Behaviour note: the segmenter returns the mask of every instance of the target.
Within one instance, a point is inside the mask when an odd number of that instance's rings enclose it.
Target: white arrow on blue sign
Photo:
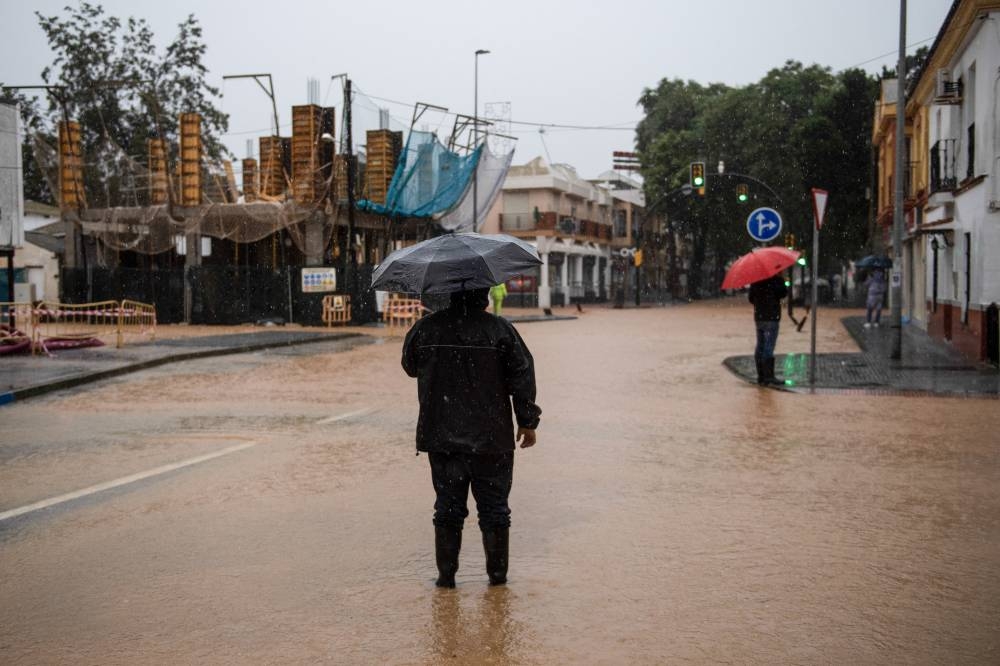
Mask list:
[[[756,240],[762,242],[768,242],[777,237],[782,228],[782,219],[778,212],[771,208],[765,207],[761,207],[751,212],[747,219],[747,229],[750,236]]]

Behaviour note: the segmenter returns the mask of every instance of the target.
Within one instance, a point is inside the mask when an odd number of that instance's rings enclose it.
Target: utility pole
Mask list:
[[[355,244],[355,167],[353,149],[352,118],[351,102],[352,96],[352,83],[349,77],[345,77],[344,90],[344,108],[346,151],[345,157],[347,174],[348,224],[347,261],[345,265],[345,282],[347,286],[347,290],[353,301],[358,294],[355,283],[357,260]],[[360,303],[352,303],[352,315],[359,312]]]
[[[478,60],[480,55],[490,54],[488,50],[480,49],[475,52],[474,106],[473,127],[473,150],[477,149],[478,138],[479,134],[478,129],[479,125],[478,112]],[[478,232],[478,168],[479,164],[477,160],[473,174],[473,233]],[[482,158],[482,154],[480,154],[480,161]]]
[[[902,356],[902,235],[904,210],[905,148],[906,101],[905,96],[906,62],[906,0],[900,0],[899,48],[897,70],[896,126],[895,151],[895,183],[892,238],[894,255],[891,282],[891,307],[892,345],[890,359],[899,360]]]

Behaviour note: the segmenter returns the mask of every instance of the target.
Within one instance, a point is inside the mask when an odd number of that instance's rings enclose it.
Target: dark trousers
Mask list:
[[[514,452],[484,455],[437,452],[428,453],[436,497],[434,519],[434,525],[441,527],[452,527],[461,529],[468,514],[467,502],[470,485],[476,502],[480,528],[486,530],[510,527],[509,495],[512,485],[512,477]]]
[[[756,326],[757,342],[754,355],[756,360],[766,360],[773,357],[779,330],[780,321],[755,321]]]

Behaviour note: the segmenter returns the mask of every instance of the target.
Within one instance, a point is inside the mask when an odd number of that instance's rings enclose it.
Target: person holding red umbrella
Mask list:
[[[757,248],[736,260],[729,269],[722,284],[722,289],[735,289],[750,285],[749,298],[754,307],[757,341],[754,355],[759,385],[783,385],[775,376],[774,352],[781,318],[781,300],[789,293],[780,272],[797,262],[800,252],[782,247]]]
[[[780,385],[784,383],[776,378],[774,352],[779,330],[781,315],[781,300],[787,295],[788,290],[781,275],[775,275],[765,280],[752,283],[749,290],[748,300],[754,305],[754,317],[756,329],[756,344],[754,356],[759,385]]]

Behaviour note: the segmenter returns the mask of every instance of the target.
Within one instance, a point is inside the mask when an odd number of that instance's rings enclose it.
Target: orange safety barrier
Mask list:
[[[1,302],[0,307],[0,344],[6,345],[19,344],[25,341],[33,340],[34,330],[34,322],[33,305],[29,302]]]
[[[121,347],[125,335],[145,337],[155,341],[156,325],[156,311],[154,305],[131,300],[122,300],[119,316],[119,326],[116,346]]]
[[[329,327],[335,324],[349,324],[351,320],[351,303],[349,295],[334,295],[325,295],[322,300],[322,321]]]
[[[73,304],[51,302],[43,302],[35,308],[35,328],[34,341],[36,347],[47,352],[47,342],[59,340],[84,340],[95,338],[104,342],[114,339],[117,347],[121,347],[121,337],[119,333],[119,313],[121,306],[118,301],[104,301],[95,303]]]
[[[405,334],[412,325],[428,311],[419,299],[407,298],[397,294],[390,294],[385,304],[383,314],[383,320],[389,328],[391,333],[401,335]]]
[[[36,306],[23,303],[0,303],[0,323],[4,323],[4,335],[14,335],[10,325],[11,313],[14,318],[16,329],[31,341],[33,352],[40,350],[47,351],[46,344],[58,340],[85,340],[93,338],[109,341],[113,338],[117,348],[123,347],[126,335],[146,337],[155,340],[156,318],[155,306],[130,300],[71,304],[44,301]]]

